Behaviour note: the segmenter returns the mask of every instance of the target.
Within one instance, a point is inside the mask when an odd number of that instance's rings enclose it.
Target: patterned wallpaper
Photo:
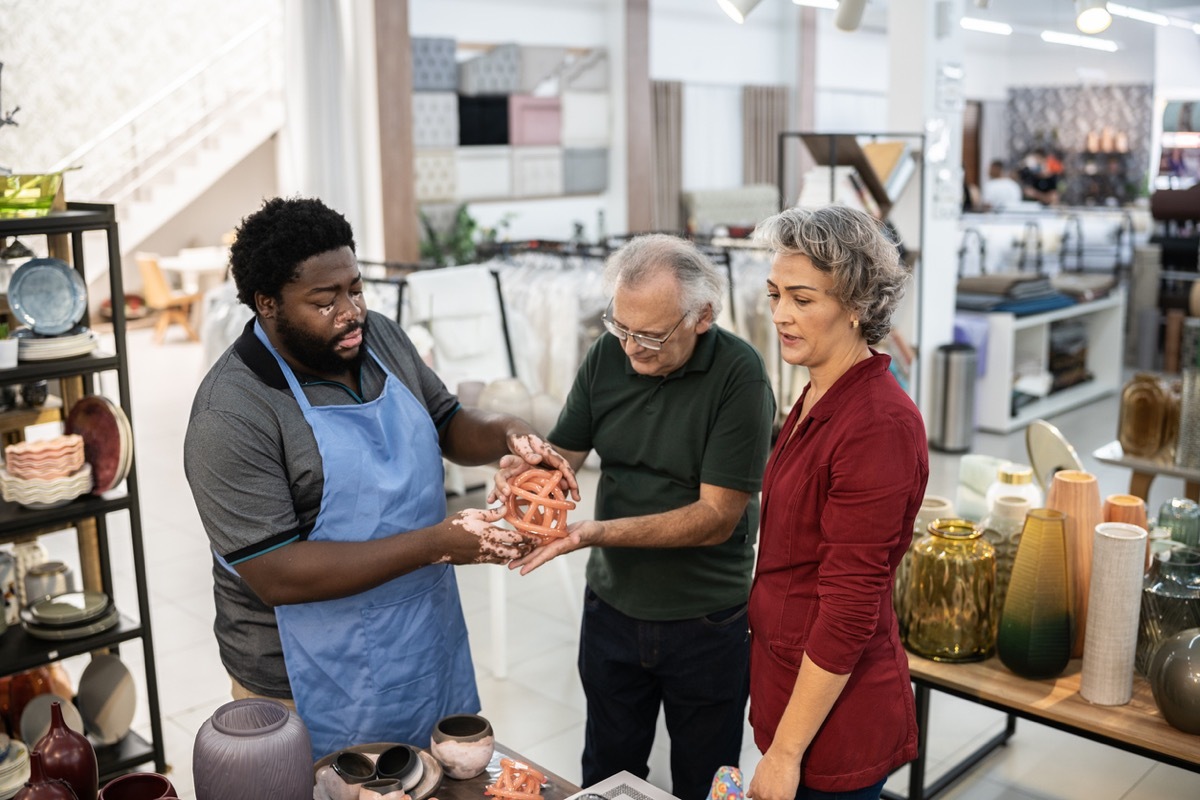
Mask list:
[[[46,3],[27,0],[0,0],[0,62],[4,62],[0,101],[3,112],[20,105],[16,118],[20,127],[0,127],[0,164],[20,172],[46,169],[84,143],[132,108],[197,64],[234,35],[267,16],[279,17],[281,0],[54,0]]]
[[[1010,89],[1008,99],[1009,143],[1011,160],[1018,160],[1031,149],[1041,146],[1049,150],[1059,150],[1064,157],[1065,175],[1059,187],[1063,202],[1073,205],[1101,202],[1108,195],[1123,201],[1132,200],[1144,185],[1150,164],[1153,106],[1153,86],[1148,85],[1086,86]],[[1116,134],[1124,134],[1128,142],[1128,154],[1084,155],[1089,134],[1098,135],[1107,126]]]

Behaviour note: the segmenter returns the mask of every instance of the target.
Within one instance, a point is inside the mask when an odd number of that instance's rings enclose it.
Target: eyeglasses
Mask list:
[[[624,344],[630,336],[636,344],[643,348],[657,351],[662,349],[662,347],[687,316],[686,312],[666,335],[660,338],[632,332],[615,322],[610,315],[613,302],[612,300],[601,317],[606,330]]]

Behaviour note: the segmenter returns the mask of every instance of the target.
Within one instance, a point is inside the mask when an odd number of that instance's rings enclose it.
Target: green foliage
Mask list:
[[[476,221],[470,214],[465,203],[458,207],[452,227],[442,235],[435,230],[432,223],[423,211],[419,212],[425,236],[420,245],[420,257],[439,267],[472,263],[476,257],[475,234],[478,226]]]

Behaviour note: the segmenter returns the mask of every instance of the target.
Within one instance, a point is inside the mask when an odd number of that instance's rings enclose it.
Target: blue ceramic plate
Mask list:
[[[51,258],[31,259],[16,269],[11,278],[8,289],[9,305],[16,316],[38,334],[55,335],[68,332],[82,319],[87,307],[87,294],[86,287],[79,273],[62,260]]]

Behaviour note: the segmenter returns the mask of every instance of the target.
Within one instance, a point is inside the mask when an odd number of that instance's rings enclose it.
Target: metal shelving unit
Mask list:
[[[166,770],[151,627],[148,588],[143,546],[135,456],[123,486],[100,496],[87,494],[59,508],[35,510],[0,501],[0,542],[12,542],[67,528],[87,520],[95,522],[97,540],[99,588],[112,596],[113,583],[109,554],[107,515],[117,512],[128,512],[138,607],[137,620],[123,614],[117,627],[89,637],[63,641],[42,641],[14,626],[0,640],[0,675],[10,674],[101,649],[118,649],[121,644],[140,640],[144,658],[146,687],[152,740],[148,741],[131,731],[118,744],[96,747],[101,782],[151,762],[160,774]],[[83,233],[95,230],[106,234],[111,298],[124,298],[115,207],[104,204],[70,203],[67,209],[38,218],[0,219],[0,237],[69,236],[72,266],[84,275]],[[114,302],[112,322],[116,353],[95,352],[84,357],[18,364],[17,368],[0,371],[0,385],[45,380],[80,378],[85,393],[98,393],[100,372],[116,373],[120,405],[127,417],[132,418],[123,303]]]

